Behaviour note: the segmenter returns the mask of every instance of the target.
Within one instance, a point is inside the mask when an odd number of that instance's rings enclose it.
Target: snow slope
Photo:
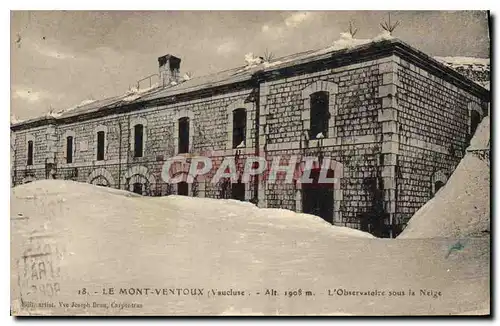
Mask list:
[[[435,196],[413,215],[404,231],[400,234],[399,238],[467,237],[483,235],[490,232],[490,172],[489,161],[482,159],[473,153],[467,152],[445,185],[439,190]],[[481,121],[468,149],[468,150],[489,149],[490,130],[489,115]]]
[[[261,209],[244,202],[172,196],[164,197],[143,197],[128,192],[69,181],[41,180],[13,188],[11,196],[11,307],[13,314],[128,315],[312,315],[453,314],[489,309],[489,241],[485,239],[470,239],[460,251],[449,252],[458,239],[417,240],[377,239],[363,232],[332,226],[315,217],[283,210]],[[153,289],[202,289],[203,295],[157,295]],[[358,291],[385,291],[386,297],[334,295],[335,289]],[[149,295],[119,294],[121,289],[151,288]],[[110,304],[107,308],[71,307],[72,302],[79,304]],[[441,291],[441,297],[421,296],[420,289]],[[20,307],[29,303],[54,303],[56,307]],[[208,296],[213,291],[223,291],[227,295]],[[404,296],[388,297],[389,291],[396,291]],[[278,295],[266,295],[266,290],[276,290]],[[118,305],[129,305],[122,309],[110,306],[113,302]],[[409,287],[416,292],[416,296],[408,296]],[[228,295],[237,291],[244,291],[244,295]],[[58,302],[68,303],[70,307],[61,307]],[[143,307],[130,307],[135,303]]]

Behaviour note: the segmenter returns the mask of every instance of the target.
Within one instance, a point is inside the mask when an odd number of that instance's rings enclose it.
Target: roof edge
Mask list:
[[[11,130],[16,131],[51,124],[63,123],[67,121],[88,119],[80,119],[87,115],[109,115],[129,111],[131,106],[136,107],[149,104],[160,104],[165,101],[170,102],[174,98],[194,96],[205,93],[209,90],[222,88],[232,85],[250,81],[254,79],[263,80],[285,78],[276,72],[289,70],[292,73],[304,74],[309,72],[300,69],[305,66],[329,62],[339,66],[343,66],[393,54],[439,76],[441,78],[460,88],[472,93],[485,101],[490,101],[491,95],[490,91],[460,73],[399,39],[395,38],[387,40],[362,44],[355,47],[331,51],[295,62],[291,62],[282,66],[261,69],[256,71],[253,76],[244,80],[234,81],[217,85],[212,85],[193,91],[188,91],[173,95],[168,95],[162,98],[143,101],[139,99],[127,105],[112,105],[103,107],[91,112],[83,112],[74,116],[57,118],[56,117],[42,116],[11,124]],[[114,110],[120,108],[121,106],[125,110]],[[356,52],[357,56],[352,57]]]

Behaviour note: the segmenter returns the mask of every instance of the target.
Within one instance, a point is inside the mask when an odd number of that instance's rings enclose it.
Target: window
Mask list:
[[[189,190],[188,183],[186,182],[179,182],[177,185],[178,190],[177,193],[178,195],[187,196],[189,195]]]
[[[144,128],[142,124],[138,124],[134,126],[134,157],[142,157],[143,155],[143,136]]]
[[[473,110],[471,111],[470,130],[470,140],[473,137],[481,120],[481,117],[479,112],[475,110]]]
[[[188,153],[189,151],[189,119],[188,117],[184,117],[180,119],[179,120],[178,149],[178,153]]]
[[[238,146],[242,147],[245,141],[246,133],[246,110],[244,109],[237,109],[233,111],[233,140],[232,145],[233,149],[238,147]]]
[[[141,183],[134,183],[133,186],[133,191],[134,193],[142,195],[143,193],[143,184]]]
[[[325,138],[327,137],[328,126],[328,122],[330,117],[329,108],[329,98],[327,92],[321,91],[322,92],[317,92],[310,95],[310,139]],[[321,133],[324,137],[317,137]]]
[[[439,190],[441,188],[444,186],[444,182],[440,181],[436,181],[434,185],[434,194],[436,194]]]
[[[231,198],[236,200],[245,201],[245,184],[240,181],[242,180],[240,180],[236,183],[232,183],[231,188]]]
[[[68,136],[66,139],[66,163],[72,163],[73,161],[73,138],[72,136]]]
[[[104,160],[105,144],[105,132],[103,131],[99,131],[97,134],[97,160],[99,161]]]
[[[33,142],[31,139],[30,141],[28,141],[27,158],[27,165],[33,165],[33,149],[34,151]]]

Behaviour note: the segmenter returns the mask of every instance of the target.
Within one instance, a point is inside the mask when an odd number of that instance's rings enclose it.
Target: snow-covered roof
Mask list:
[[[349,33],[341,33],[341,37],[330,46],[325,48],[302,52],[278,58],[268,62],[261,60],[255,60],[247,55],[246,60],[246,65],[203,76],[183,79],[181,83],[160,87],[154,85],[150,88],[139,90],[129,90],[125,94],[88,103],[82,103],[74,107],[36,118],[17,123],[19,125],[45,119],[62,119],[99,111],[111,107],[117,107],[128,104],[146,102],[179,95],[214,87],[248,81],[258,72],[265,73],[284,68],[328,58],[337,53],[349,54],[376,46],[384,41],[389,44],[397,43],[409,48],[411,47],[387,33],[383,33],[371,39],[354,39]],[[426,58],[438,64],[442,62],[427,56]]]
[[[459,56],[455,57],[451,56],[443,57],[436,56],[435,59],[445,64],[449,65],[453,67],[470,67],[471,69],[479,71],[490,70],[490,59],[486,58],[469,57],[465,57]]]

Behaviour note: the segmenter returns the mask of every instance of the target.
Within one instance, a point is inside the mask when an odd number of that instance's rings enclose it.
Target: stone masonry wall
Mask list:
[[[411,216],[433,196],[435,192],[434,185],[437,180],[445,183],[463,156],[468,145],[470,114],[471,110],[476,109],[484,115],[480,99],[430,73],[426,70],[418,67],[398,57],[395,61],[395,75],[397,119],[397,125],[399,137],[397,183],[397,211],[395,217],[395,222],[400,232]]]
[[[378,89],[384,85],[383,77],[379,72],[380,65],[390,61],[390,57],[331,69],[315,73],[263,83],[261,87],[260,146],[262,151],[267,153],[269,163],[278,155],[283,156],[298,155],[299,159],[306,156],[328,157],[343,166],[343,171],[334,176],[341,179],[334,192],[334,224],[367,229],[374,226],[367,226],[367,217],[373,209],[374,194],[366,185],[368,180],[376,179],[381,176],[380,155],[382,147],[382,124],[378,121],[383,102]],[[260,185],[261,206],[285,208],[302,211],[301,192],[296,185],[277,182],[275,184],[263,181]],[[327,138],[320,140],[308,140],[308,131],[310,127],[309,95],[317,91],[329,91],[330,111],[331,116]]]
[[[297,157],[296,172],[304,168],[304,157],[315,157],[321,160],[330,159],[330,167],[338,181],[333,188],[334,224],[362,229],[380,236],[396,236],[416,210],[434,195],[436,182],[445,182],[463,156],[470,134],[471,112],[476,111],[483,117],[487,112],[487,104],[467,92],[416,66],[395,55],[339,67],[326,67],[321,71],[284,77],[262,82],[259,90],[250,88],[220,95],[160,106],[73,123],[43,126],[15,132],[13,139],[13,185],[45,178],[67,179],[130,190],[135,182],[143,184],[143,195],[159,196],[178,193],[177,185],[170,185],[162,180],[162,168],[169,158],[180,156],[188,163],[197,155],[212,157],[213,168],[205,177],[188,186],[189,195],[216,198],[231,198],[226,183],[211,184],[210,180],[226,157],[237,158],[237,168],[241,172],[246,156],[257,154],[265,157],[269,166],[275,157],[283,157],[282,165],[287,164],[292,154]],[[245,200],[258,200],[259,206],[302,211],[303,187],[295,174],[292,183],[270,182],[263,176],[245,185]],[[319,90],[329,94],[329,127],[324,139],[308,139],[311,125],[310,96]],[[247,113],[246,142],[241,148],[232,149],[232,111],[243,107]],[[177,155],[178,119],[189,117],[190,141],[189,153]],[[137,123],[144,126],[144,157],[134,157],[134,127]],[[98,131],[105,131],[105,161],[96,161]],[[74,140],[73,163],[66,163],[66,139],[70,135]],[[177,162],[172,170],[184,180],[188,174],[189,165]],[[34,165],[26,166],[28,140],[34,140]],[[259,94],[260,112],[258,117],[255,94]],[[254,139],[258,127],[258,139]]]
[[[163,195],[176,192],[176,188],[168,185],[163,181],[161,175],[164,161],[177,155],[177,120],[184,116],[190,117],[190,154],[180,154],[188,158],[197,155],[214,156],[214,166],[209,176],[211,178],[224,157],[236,155],[236,150],[232,150],[232,110],[244,107],[247,111],[247,119],[246,146],[238,149],[241,158],[254,152],[255,124],[255,104],[248,100],[252,90],[230,93],[219,96],[162,106],[146,108],[139,111],[80,122],[59,125],[55,130],[54,155],[57,168],[56,178],[101,184],[117,188],[132,190],[131,185],[135,182],[144,183],[146,195]],[[44,160],[47,155],[46,127],[16,133],[16,169],[18,175],[24,175],[27,151],[25,134],[31,135],[35,140],[35,165],[31,168],[37,171],[32,179],[45,179],[45,169]],[[144,157],[134,157],[134,141],[133,128],[136,123],[144,124]],[[216,198],[220,195],[220,186],[208,183],[196,187],[190,186],[190,192],[202,196],[206,195]],[[97,131],[105,131],[105,160],[97,161]],[[70,135],[74,140],[73,163],[66,163],[66,139]],[[253,188],[248,184],[247,189],[249,199]],[[15,184],[23,183],[23,178],[17,177]],[[188,170],[177,172],[186,174]]]

